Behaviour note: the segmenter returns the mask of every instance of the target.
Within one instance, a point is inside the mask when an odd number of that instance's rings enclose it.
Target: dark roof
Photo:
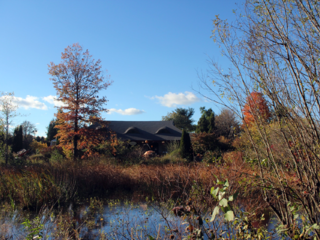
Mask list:
[[[180,140],[182,134],[181,130],[174,126],[172,121],[106,121],[107,129],[111,130],[117,134],[117,138],[125,141],[126,140],[142,141],[147,140],[156,140],[160,141],[167,140]],[[90,128],[97,128],[99,123],[96,123],[92,125],[91,124]]]

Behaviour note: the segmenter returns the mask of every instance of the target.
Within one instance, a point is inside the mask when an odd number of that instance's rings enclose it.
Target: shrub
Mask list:
[[[217,145],[217,138],[215,134],[216,133],[207,133],[203,132],[201,133],[197,133],[192,135],[192,146],[195,153],[199,154],[203,154],[207,151],[212,151],[216,149]]]
[[[62,153],[60,153],[60,151],[56,148],[54,149],[53,150],[51,154],[50,161],[50,163],[61,163],[63,161],[64,157]]]
[[[168,142],[166,146],[167,148],[167,153],[170,154],[180,148],[180,144],[179,141],[171,141],[169,142]]]
[[[47,144],[45,143],[38,142],[35,140],[33,140],[31,144],[30,145],[30,146],[32,150],[33,151],[39,153],[44,149],[47,148]]]
[[[180,144],[180,153],[182,158],[186,158],[188,161],[192,161],[193,159],[193,151],[191,142],[190,138],[189,133],[187,133],[183,128]]]
[[[210,151],[206,151],[203,157],[202,161],[208,163],[216,163],[220,164],[222,159],[221,152],[217,150],[216,151],[212,151],[208,150]]]
[[[57,152],[64,157],[65,157],[64,152],[62,147],[60,146],[54,145],[56,146],[50,146],[45,148],[40,151],[40,153],[44,156],[46,160],[51,158],[51,155],[55,152]]]

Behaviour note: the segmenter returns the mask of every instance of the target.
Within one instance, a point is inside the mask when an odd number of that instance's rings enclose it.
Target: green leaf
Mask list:
[[[213,197],[214,196],[214,192],[215,188],[213,187],[211,187],[210,193]]]
[[[227,214],[226,212],[224,216],[227,221],[233,221],[234,219],[234,214],[232,210],[228,211],[227,210]]]
[[[155,240],[155,238],[149,235],[148,236],[149,240]]]
[[[223,199],[222,198],[225,194],[225,192],[219,192],[219,200]]]
[[[239,191],[237,191],[234,195],[233,193],[234,199],[235,200],[236,200],[239,194]]]
[[[228,206],[228,200],[224,198],[219,202],[220,207],[221,206],[226,207]]]
[[[211,194],[214,198],[216,198],[219,191],[219,187],[215,189],[214,189]],[[211,188],[211,190],[212,190],[212,189]]]
[[[216,206],[212,214],[212,216],[210,220],[210,222],[213,222],[217,214],[219,214],[219,210],[220,210],[218,206]]]
[[[225,213],[226,213],[231,210],[231,207],[229,205],[226,207],[221,207],[221,210]]]
[[[227,188],[229,187],[229,184],[228,179],[227,179],[224,184],[224,187]]]

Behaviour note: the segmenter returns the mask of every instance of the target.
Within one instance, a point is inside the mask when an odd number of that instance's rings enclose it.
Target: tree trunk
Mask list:
[[[6,119],[6,126],[7,124],[6,131],[6,142],[5,140],[6,146],[6,155],[5,162],[7,166],[8,160],[8,137],[9,123],[8,119],[9,121],[8,117],[9,119],[9,114],[7,114]]]
[[[75,112],[75,123],[74,130],[76,134],[75,134],[73,139],[74,149],[74,161],[76,161],[78,156],[77,144],[78,136],[77,134],[78,130],[78,105],[77,106],[77,108]],[[77,92],[77,104],[78,104],[78,91]]]

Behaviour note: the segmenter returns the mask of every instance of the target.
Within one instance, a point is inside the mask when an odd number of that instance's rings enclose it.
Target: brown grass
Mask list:
[[[41,205],[45,203],[53,203],[58,200],[61,202],[73,200],[76,198],[84,199],[92,197],[113,198],[128,198],[140,200],[150,197],[161,200],[174,199],[178,198],[183,199],[188,197],[192,186],[196,186],[201,189],[209,196],[210,188],[216,185],[217,178],[220,180],[228,179],[230,186],[229,191],[233,193],[239,191],[242,197],[252,202],[252,206],[260,205],[262,201],[260,196],[259,185],[255,179],[258,174],[257,168],[253,168],[243,161],[241,152],[232,152],[223,155],[224,163],[219,165],[200,163],[184,163],[160,165],[135,165],[126,167],[121,165],[107,164],[97,161],[84,161],[80,164],[75,164],[67,161],[61,164],[51,165],[47,164],[19,167],[0,167],[0,174],[1,185],[0,190],[0,199],[10,201],[10,199],[25,206],[36,205]]]

